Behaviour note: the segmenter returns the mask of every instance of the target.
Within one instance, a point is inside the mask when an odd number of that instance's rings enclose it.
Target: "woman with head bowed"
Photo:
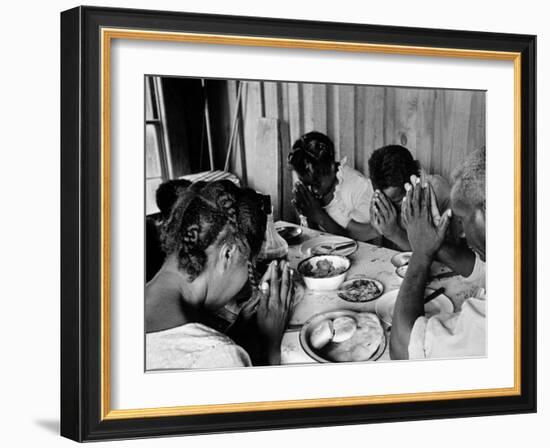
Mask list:
[[[185,368],[202,368],[251,366],[249,354],[228,337],[203,323],[206,315],[223,307],[238,293],[249,279],[255,285],[253,264],[262,244],[266,226],[266,216],[261,196],[250,189],[241,189],[229,181],[218,181],[191,187],[181,194],[162,228],[161,239],[166,258],[160,270],[146,286],[145,320],[146,332],[146,370]],[[260,283],[261,290],[246,306],[248,317],[254,318],[269,364],[280,364],[280,345],[287,320],[292,291],[290,270],[285,261],[279,266],[272,263]]]

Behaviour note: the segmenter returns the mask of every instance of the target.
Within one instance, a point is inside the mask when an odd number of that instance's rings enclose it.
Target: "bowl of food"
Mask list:
[[[338,296],[342,299],[352,303],[362,303],[374,300],[381,296],[384,290],[383,284],[377,280],[362,276],[356,276],[355,278],[349,279],[342,284],[338,290]]]
[[[299,263],[297,270],[299,274],[303,277],[306,287],[311,290],[334,290],[338,289],[345,279],[347,272],[351,265],[350,260],[346,257],[338,255],[317,255],[306,259]]]

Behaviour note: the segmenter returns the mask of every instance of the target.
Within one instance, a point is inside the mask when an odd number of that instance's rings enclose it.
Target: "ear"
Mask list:
[[[477,208],[475,212],[475,216],[474,217],[476,226],[479,228],[485,228],[485,212],[481,209]]]
[[[221,272],[225,272],[231,268],[238,260],[239,250],[236,244],[232,243],[224,243],[219,247],[218,258],[218,266]]]

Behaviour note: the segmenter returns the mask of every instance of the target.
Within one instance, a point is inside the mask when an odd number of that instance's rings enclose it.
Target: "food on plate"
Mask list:
[[[336,268],[331,260],[326,259],[322,259],[315,262],[315,267],[310,263],[306,263],[303,268],[302,273],[306,276],[316,278],[323,278],[335,276],[340,274],[346,271],[346,267],[340,267]]]
[[[383,345],[385,348],[385,335],[380,320],[375,314],[366,312],[360,313],[351,312],[351,315],[339,315],[333,318],[328,317],[316,324],[309,334],[309,346],[321,357],[326,360],[336,362],[345,362],[366,361],[372,358]]]
[[[311,250],[311,254],[314,255],[323,255],[330,254],[332,251],[331,247],[320,245],[317,246],[312,248]]]
[[[383,287],[379,282],[369,279],[357,279],[349,281],[342,286],[338,293],[339,297],[350,302],[364,302],[372,300],[380,296],[383,291]]]
[[[316,326],[311,333],[310,338],[310,342],[312,347],[317,350],[321,349],[333,340],[334,332],[333,323],[331,319],[328,319],[323,321]]]
[[[367,361],[373,356],[384,342],[385,338],[384,332],[380,321],[376,315],[372,313],[358,313],[355,318],[356,328],[352,336],[348,339],[338,343],[333,340],[322,348],[321,354],[326,359],[338,362],[348,362]]]
[[[337,318],[332,321],[333,331],[334,329],[334,335],[331,341],[335,343],[340,343],[345,341],[351,338],[357,329],[357,325],[356,320],[352,317],[347,316],[343,316]]]

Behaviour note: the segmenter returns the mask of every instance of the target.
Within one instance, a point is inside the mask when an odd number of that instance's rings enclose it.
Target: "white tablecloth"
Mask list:
[[[338,297],[336,291],[328,291],[318,292],[299,287],[296,292],[289,322],[289,328],[283,337],[281,349],[281,359],[283,364],[308,363],[317,362],[308,356],[302,348],[299,339],[299,326],[304,323],[311,317],[322,312],[340,309],[349,309],[366,312],[374,312],[376,300],[364,303],[350,303]],[[367,276],[381,282],[384,287],[384,293],[400,288],[402,280],[396,273],[390,259],[398,252],[392,250],[360,242],[357,251],[349,257],[352,263],[346,279],[351,279],[357,275]],[[472,286],[460,281],[461,277],[457,276],[434,281],[429,286],[433,288],[446,287],[445,295],[449,297],[455,306],[455,310],[459,310],[464,300],[472,295]],[[304,227],[302,237],[294,244],[289,246],[288,259],[292,268],[296,268],[299,262],[305,257],[301,250],[302,243],[324,233]],[[380,357],[379,361],[389,360],[389,350],[387,346],[384,354]]]

